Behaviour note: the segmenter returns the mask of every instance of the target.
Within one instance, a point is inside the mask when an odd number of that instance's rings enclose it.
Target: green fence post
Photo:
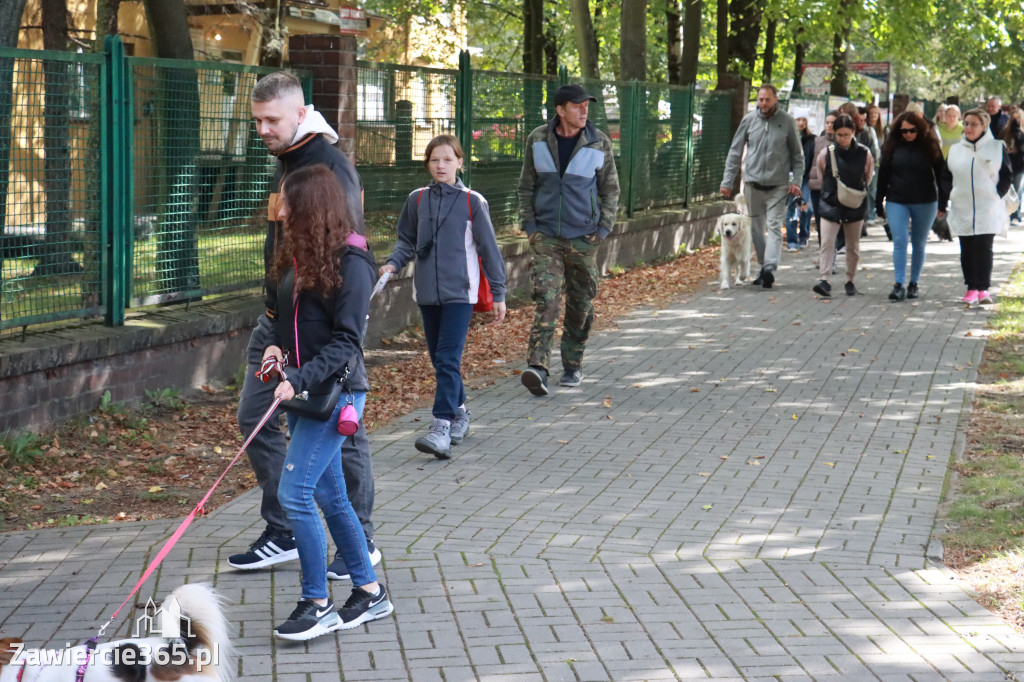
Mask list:
[[[630,81],[626,89],[629,96],[628,106],[624,108],[626,114],[629,118],[628,135],[629,152],[627,158],[627,176],[628,180],[626,201],[627,217],[633,217],[634,209],[634,179],[636,175],[636,165],[637,147],[639,143],[640,111],[640,82],[634,79]],[[620,120],[620,132],[622,127]]]
[[[690,207],[692,195],[693,181],[693,167],[694,145],[693,125],[694,115],[696,108],[696,86],[692,84],[688,87],[688,103],[686,109],[686,117],[687,123],[685,137],[686,149],[685,168],[686,188],[684,196],[684,206]]]
[[[125,61],[124,46],[119,36],[105,36],[104,43],[105,62],[104,67],[107,82],[105,119],[101,124],[101,194],[103,198],[101,225],[101,268],[103,300],[105,309],[104,323],[109,326],[122,326],[125,319],[125,295],[124,287],[126,263],[124,228],[125,222],[123,188],[124,171],[123,166],[127,143],[123,140],[124,130],[131,125],[131,121],[124,121],[124,105]]]
[[[558,69],[559,85],[565,85],[569,83],[569,76],[567,68],[565,65],[560,65]]]
[[[459,56],[459,67],[456,86],[456,135],[459,139],[464,151],[464,160],[462,176],[464,183],[471,188],[473,148],[472,113],[472,73],[469,50],[462,50]]]

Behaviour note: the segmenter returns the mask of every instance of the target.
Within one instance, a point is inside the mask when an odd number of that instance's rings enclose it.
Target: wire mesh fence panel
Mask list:
[[[471,74],[471,91],[468,122],[471,139],[470,169],[469,176],[471,186],[487,199],[493,224],[498,231],[519,228],[519,207],[518,186],[521,173],[526,139],[535,128],[545,124],[554,113],[551,99],[560,82],[556,77],[473,70]]]
[[[716,197],[723,177],[726,158],[732,138],[731,119],[732,95],[731,91],[718,91],[706,93],[697,93],[694,99],[692,133],[692,154],[688,200],[690,204]]]
[[[684,204],[687,197],[688,175],[687,160],[691,141],[693,89],[675,86],[648,84],[646,88],[641,86],[636,88],[634,95],[637,99],[631,114],[636,117],[636,133],[629,138],[635,147],[631,159],[632,169],[632,187],[631,198],[633,211],[649,208]]]
[[[630,175],[628,166],[629,158],[629,145],[623,143],[623,103],[628,114],[629,108],[628,94],[625,89],[629,87],[629,83],[606,80],[570,77],[570,81],[582,85],[587,93],[595,97],[596,101],[589,104],[588,119],[599,130],[605,133],[610,138],[620,186],[619,216],[626,215]]]
[[[357,69],[358,95],[356,165],[365,189],[364,209],[368,234],[374,247],[387,251],[394,242],[397,219],[403,204],[410,192],[429,183],[430,177],[423,163],[423,155],[428,142],[439,134],[456,134],[456,108],[457,71],[359,62]]]
[[[103,295],[100,258],[101,212],[101,78],[102,56],[6,49],[0,49],[0,329],[99,313]]]
[[[131,243],[131,299],[133,306],[257,286],[264,280],[263,245],[266,232],[266,194],[274,163],[251,123],[249,95],[258,77],[274,69],[138,58],[130,58],[130,99],[133,116],[134,158],[132,177],[126,179],[134,201]]]

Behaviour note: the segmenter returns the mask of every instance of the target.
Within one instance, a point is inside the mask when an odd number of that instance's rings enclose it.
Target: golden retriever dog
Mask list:
[[[733,281],[737,285],[749,279],[752,242],[749,216],[745,215],[745,204],[742,193],[737,198],[737,212],[722,214],[716,223],[715,232],[721,237],[720,266],[720,290],[730,289],[731,271],[735,270],[736,275]]]
[[[0,682],[132,682],[231,682],[235,676],[235,652],[229,637],[229,627],[222,609],[222,598],[207,584],[188,584],[174,590],[152,616],[146,615],[136,621],[136,630],[141,622],[149,626],[149,635],[99,644],[91,654],[84,645],[55,649],[30,649],[18,638],[0,638]]]

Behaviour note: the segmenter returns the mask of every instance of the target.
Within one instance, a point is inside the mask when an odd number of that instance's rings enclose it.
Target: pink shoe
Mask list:
[[[967,291],[966,295],[960,301],[969,305],[977,303],[979,299],[979,291],[971,289]]]
[[[994,303],[988,291],[984,290],[978,293],[978,303],[983,304],[989,304]]]

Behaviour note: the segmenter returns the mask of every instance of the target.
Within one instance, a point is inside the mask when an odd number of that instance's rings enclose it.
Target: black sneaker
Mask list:
[[[336,552],[335,558],[329,566],[326,575],[329,580],[351,580],[350,575],[343,558],[340,552]],[[382,559],[382,554],[370,541],[367,547],[372,567],[379,565]]]
[[[853,282],[845,282],[845,291],[846,295],[850,296],[854,296],[858,294],[858,292]]]
[[[575,370],[566,369],[563,374],[559,382],[559,385],[565,387],[575,387],[579,386],[583,377],[582,369],[573,369]]]
[[[906,299],[910,289],[905,289],[901,283],[895,283],[892,292],[888,296],[889,300],[894,301],[902,301]],[[916,293],[916,285],[915,287],[915,295]]]
[[[329,600],[326,606],[321,606],[309,599],[301,599],[296,607],[286,621],[274,629],[274,634],[279,638],[295,641],[305,641],[341,629],[343,624],[338,612],[336,612],[333,602]]]
[[[761,275],[762,281],[762,287],[765,289],[771,289],[775,280],[774,276],[772,271],[767,270],[763,270]]]
[[[549,395],[547,384],[548,373],[547,370],[541,367],[531,366],[522,373],[521,378],[522,383],[533,395],[540,396],[544,396]]]
[[[906,292],[906,297],[909,299],[915,299],[919,298],[919,290],[917,282],[910,282],[907,287]]]
[[[359,587],[354,588],[350,596],[339,613],[342,623],[339,629],[352,629],[365,622],[382,618],[392,613],[394,608],[388,597],[385,587],[380,585],[376,596]]]
[[[831,297],[831,287],[829,283],[825,280],[821,280],[811,289],[816,293],[823,297]]]
[[[762,286],[763,284],[765,271],[764,271],[763,267],[759,272],[758,276],[751,283],[752,286]]]
[[[299,557],[294,538],[286,536],[272,536],[265,530],[256,542],[251,545],[247,552],[230,556],[227,561],[231,567],[241,570],[250,570],[257,569],[288,561],[297,560]]]

